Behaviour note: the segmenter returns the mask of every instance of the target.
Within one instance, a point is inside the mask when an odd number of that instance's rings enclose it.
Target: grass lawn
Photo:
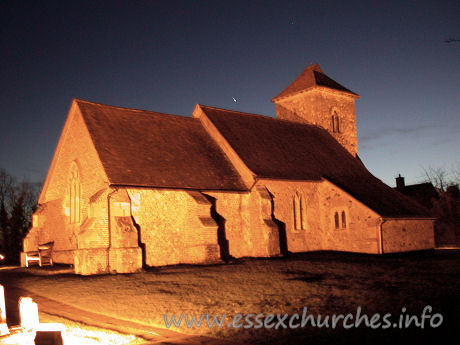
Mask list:
[[[220,316],[226,314],[224,326],[209,328],[205,326],[188,328],[184,323],[178,328],[172,326],[172,330],[190,334],[204,334],[246,344],[343,343],[388,343],[400,340],[420,343],[444,336],[456,343],[460,340],[458,329],[460,317],[460,251],[437,251],[380,257],[356,254],[334,253],[309,253],[281,259],[249,259],[226,265],[204,266],[179,266],[155,268],[137,274],[91,276],[86,277],[73,275],[37,276],[22,274],[14,280],[15,285],[52,299],[86,310],[158,327],[165,328],[164,315],[172,316],[187,313],[199,316],[203,313]],[[302,307],[308,307],[308,314],[321,317],[352,313],[354,321],[358,306],[367,315],[391,313],[391,323],[398,323],[400,314],[415,315],[419,318],[426,304],[432,307],[431,315],[439,313],[443,316],[443,323],[435,329],[429,327],[429,318],[424,329],[413,326],[406,328],[371,329],[362,323],[358,328],[344,329],[340,321],[334,330],[329,319],[329,327],[312,327],[310,323],[306,327],[294,329],[235,329],[226,326],[236,314],[274,314],[302,314]]]

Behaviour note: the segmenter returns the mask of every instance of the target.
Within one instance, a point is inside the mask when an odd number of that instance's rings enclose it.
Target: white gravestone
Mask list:
[[[9,332],[8,327],[6,323],[6,312],[5,299],[4,288],[1,284],[0,287],[0,336],[2,336],[10,333]]]
[[[35,330],[38,328],[39,324],[38,308],[37,304],[33,302],[32,298],[28,297],[21,297],[19,301],[20,312],[21,326],[23,329],[30,330]]]

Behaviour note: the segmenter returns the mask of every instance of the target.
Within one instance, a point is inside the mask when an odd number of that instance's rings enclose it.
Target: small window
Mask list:
[[[301,228],[301,224],[300,205],[300,199],[298,194],[296,193],[293,200],[294,221],[294,227],[295,229],[299,229]]]
[[[346,225],[346,216],[345,211],[342,211],[341,216],[342,223],[342,227],[344,230],[347,226]]]
[[[73,162],[71,167],[69,181],[68,189],[69,197],[69,219],[70,223],[78,223],[80,220],[80,177],[79,173],[78,168],[75,162]]]
[[[300,198],[300,210],[301,222],[301,226],[302,230],[305,230],[307,226],[306,225],[306,206],[305,201],[303,195],[301,195]]]
[[[335,133],[340,133],[340,124],[339,117],[336,111],[334,111],[332,116],[331,119],[331,124],[332,132]]]
[[[339,229],[340,227],[339,216],[338,212],[335,212],[334,217],[335,225],[335,229]]]

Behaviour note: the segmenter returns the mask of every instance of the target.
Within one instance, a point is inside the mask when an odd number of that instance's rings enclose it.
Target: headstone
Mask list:
[[[65,336],[65,325],[58,323],[40,323],[38,328],[36,332],[35,341],[35,345],[61,345],[64,343],[63,340]]]
[[[19,301],[21,326],[23,329],[30,330],[38,329],[39,323],[38,308],[37,304],[33,302],[32,298],[28,297],[21,297]]]
[[[36,331],[35,341],[35,345],[63,345],[63,341],[62,336],[60,331]]]
[[[4,288],[1,284],[0,287],[0,336],[2,336],[10,333],[9,332],[8,327],[6,321],[6,310],[5,299]]]

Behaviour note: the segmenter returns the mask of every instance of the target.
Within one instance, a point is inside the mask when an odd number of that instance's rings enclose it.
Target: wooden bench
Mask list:
[[[25,263],[26,263],[26,267],[29,267],[29,263],[32,262],[37,262],[40,267],[48,265],[53,266],[52,252],[53,250],[54,242],[47,242],[49,243],[39,244],[38,249],[38,251],[30,252],[26,252]]]

